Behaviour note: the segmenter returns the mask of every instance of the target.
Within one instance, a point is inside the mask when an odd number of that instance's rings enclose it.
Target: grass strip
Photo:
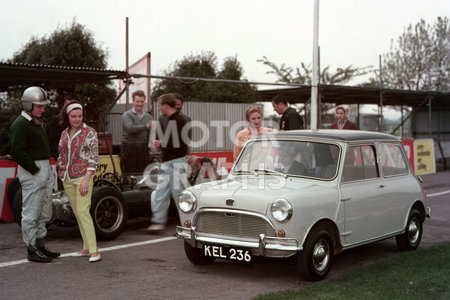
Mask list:
[[[410,252],[403,252],[373,265],[361,268],[337,278],[319,283],[297,290],[289,290],[261,295],[255,298],[256,300],[278,299],[409,299],[450,299],[450,242]]]

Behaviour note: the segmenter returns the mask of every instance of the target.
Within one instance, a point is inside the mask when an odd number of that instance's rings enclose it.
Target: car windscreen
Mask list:
[[[233,169],[233,174],[257,174],[261,172],[291,176],[308,177],[322,179],[330,179],[335,178],[338,160],[340,156],[340,147],[335,144],[321,143],[305,141],[275,140],[256,140],[248,143],[244,148],[240,156]]]

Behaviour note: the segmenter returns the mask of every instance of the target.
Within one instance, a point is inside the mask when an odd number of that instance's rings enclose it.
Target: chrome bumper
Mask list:
[[[201,235],[195,231],[195,228],[189,228],[181,226],[177,226],[176,231],[176,236],[186,240],[190,243],[192,247],[197,247],[197,242],[208,244],[214,244],[252,249],[254,254],[262,256],[284,257],[292,255],[303,249],[294,238],[289,238],[271,237],[260,234],[258,240],[252,241],[233,240],[220,237],[213,237]]]

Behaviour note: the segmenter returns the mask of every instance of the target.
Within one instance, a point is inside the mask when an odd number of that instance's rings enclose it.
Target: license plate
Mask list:
[[[203,253],[205,256],[218,258],[225,259],[234,260],[242,262],[250,262],[252,259],[251,251],[249,250],[236,248],[232,247],[216,245],[209,245],[203,244]]]

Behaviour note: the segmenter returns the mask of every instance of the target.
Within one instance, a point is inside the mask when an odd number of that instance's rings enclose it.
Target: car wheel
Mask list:
[[[12,209],[14,218],[17,223],[21,226],[21,222],[22,206],[22,189],[20,186],[15,193],[12,199]]]
[[[115,188],[107,186],[103,186],[99,187],[95,187],[93,191],[91,207],[90,211],[93,221],[97,239],[100,240],[113,240],[122,233],[125,228],[128,217],[128,207],[120,191]]]
[[[303,250],[297,255],[297,268],[303,279],[310,281],[318,281],[324,279],[328,273],[332,265],[333,259],[333,245],[331,236],[327,230],[318,228],[311,233],[305,241]]]
[[[185,253],[187,257],[193,264],[198,265],[203,265],[212,263],[216,260],[214,259],[216,258],[203,255],[201,249],[192,247],[188,242],[184,241],[184,245]]]
[[[405,230],[405,232],[401,234],[396,236],[396,242],[397,246],[400,251],[409,251],[416,250],[420,243],[422,235],[423,227],[423,219],[421,215],[418,210],[412,209],[409,215],[407,224]]]

